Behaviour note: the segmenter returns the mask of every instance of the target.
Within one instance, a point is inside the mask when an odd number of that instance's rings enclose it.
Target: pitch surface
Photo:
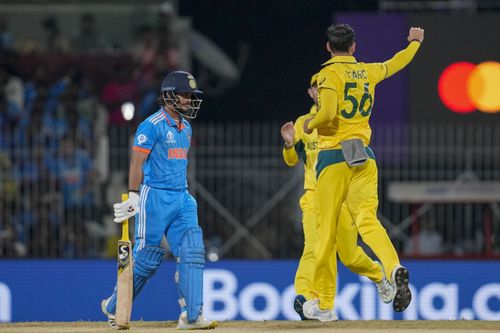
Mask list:
[[[339,333],[394,333],[398,332],[407,333],[440,333],[457,332],[462,333],[494,331],[500,332],[500,322],[488,321],[342,321],[327,323],[323,323],[315,321],[226,321],[220,322],[214,333],[219,332],[227,333],[232,332],[238,333],[243,332],[253,333],[262,332],[299,333],[305,332],[318,333],[334,332]],[[115,332],[103,322],[66,322],[62,323],[48,322],[24,322],[18,323],[0,324],[0,333],[69,333],[84,332],[92,333]],[[130,333],[155,332],[180,332],[175,329],[177,323],[172,321],[154,322],[134,321],[131,326]]]

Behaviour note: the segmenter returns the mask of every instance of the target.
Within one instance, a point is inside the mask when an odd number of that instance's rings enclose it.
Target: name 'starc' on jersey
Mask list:
[[[366,70],[347,70],[349,71],[345,71],[346,78],[349,80],[354,79],[368,79],[368,74]]]

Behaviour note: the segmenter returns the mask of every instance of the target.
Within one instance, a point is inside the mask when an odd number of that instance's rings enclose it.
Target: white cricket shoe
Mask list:
[[[396,293],[393,302],[393,308],[395,312],[402,312],[408,307],[411,302],[412,298],[411,291],[409,287],[409,272],[405,267],[401,266],[397,266],[393,269],[392,274],[393,285],[394,284],[396,288]]]
[[[303,310],[304,316],[310,319],[314,319],[318,320],[322,322],[336,321],[338,320],[333,310],[321,310],[319,306],[319,299],[315,299],[310,301],[306,301],[303,305]]]
[[[108,324],[112,329],[119,330],[125,330],[130,328],[127,326],[121,326],[116,323],[116,320],[115,315],[108,313],[106,309],[110,298],[109,298],[101,301],[101,309],[103,313],[107,316],[108,320]]]
[[[392,302],[396,294],[396,288],[387,280],[385,276],[384,276],[383,280],[379,281],[381,282],[376,283],[377,289],[379,296],[382,301],[383,302],[387,304]]]
[[[385,275],[384,270],[382,266],[379,262],[376,262],[381,268],[384,275],[383,279],[379,282],[376,283],[377,289],[379,296],[384,303],[388,303],[392,302],[396,294],[396,287],[388,281]]]
[[[184,312],[182,312],[179,318],[177,329],[182,330],[204,330],[213,329],[217,327],[218,325],[217,321],[212,321],[205,319],[201,314],[198,318],[194,323],[189,323],[187,318],[187,314],[184,310]]]

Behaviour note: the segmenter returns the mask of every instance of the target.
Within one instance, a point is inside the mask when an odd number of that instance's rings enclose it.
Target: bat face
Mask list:
[[[126,329],[129,327],[132,304],[133,280],[133,275],[132,271],[133,267],[133,259],[131,253],[131,241],[124,241],[120,240],[118,243],[118,259],[117,257],[118,267],[117,292],[116,324],[122,329]]]

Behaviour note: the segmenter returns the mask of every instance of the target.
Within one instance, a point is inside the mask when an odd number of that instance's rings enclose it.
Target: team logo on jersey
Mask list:
[[[167,134],[167,138],[166,142],[170,144],[172,144],[176,142],[175,137],[174,139],[174,134],[169,130]]]
[[[146,135],[142,134],[140,134],[137,138],[138,143],[141,144],[145,143],[148,140]]]

